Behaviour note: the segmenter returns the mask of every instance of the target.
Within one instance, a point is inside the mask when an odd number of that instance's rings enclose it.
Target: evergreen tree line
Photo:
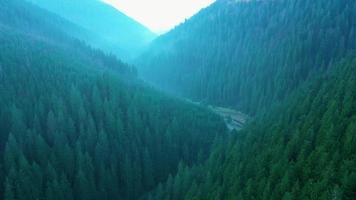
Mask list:
[[[272,104],[282,101],[306,80],[314,78],[317,74],[325,72],[341,58],[356,49],[356,2],[347,0],[313,0],[241,1],[224,0],[218,1],[178,27],[155,40],[151,46],[137,61],[139,69],[143,78],[168,91],[191,99],[216,105],[231,106],[251,115],[255,115],[263,110],[270,108]]]
[[[168,178],[166,182],[160,184],[144,199],[195,199],[255,199],[274,200],[325,199],[350,200],[356,197],[356,71],[355,48],[356,2],[341,0],[313,1],[299,0],[257,1],[234,1],[226,0],[217,2],[172,31],[157,39],[148,51],[137,62],[142,65],[139,70],[143,77],[155,85],[178,95],[213,104],[231,106],[251,114],[254,118],[242,131],[232,133],[228,138],[215,141],[212,152],[206,162],[190,166],[180,165],[177,174]]]
[[[158,39],[141,62],[152,71],[143,71],[146,78],[173,92],[210,103],[234,106],[256,116],[242,131],[226,134],[225,125],[219,117],[204,109],[162,94],[146,86],[136,76],[136,70],[111,56],[90,48],[84,43],[68,36],[81,29],[52,14],[19,0],[0,0],[0,128],[0,194],[3,199],[70,199],[233,199],[353,199],[356,195],[356,115],[356,69],[355,50],[355,2],[343,0],[312,1],[300,0],[238,2],[229,0],[219,1],[171,32]]]
[[[144,85],[137,77],[134,69],[111,56],[90,48],[83,43],[68,36],[65,31],[61,31],[66,22],[57,23],[51,14],[45,14],[38,8],[29,6],[23,1],[1,1],[2,11],[0,15],[0,181],[0,191],[1,199],[12,200],[32,200],[44,199],[48,200],[133,199],[137,199],[176,172],[180,163],[186,165],[204,161],[208,156],[215,138],[225,137],[226,129],[224,123],[218,116],[207,110],[162,94]]]
[[[261,115],[244,129],[231,135],[227,140],[217,141],[209,158],[204,164],[198,164],[192,167],[180,166],[177,174],[158,186],[146,199],[166,199],[179,200],[183,199],[192,200],[205,199],[274,200],[298,200],[302,199],[319,200],[331,199],[336,200],[353,200],[356,196],[356,82],[356,60],[354,55],[344,59],[325,75],[318,76],[315,80],[305,83],[280,105],[276,106],[267,114]]]

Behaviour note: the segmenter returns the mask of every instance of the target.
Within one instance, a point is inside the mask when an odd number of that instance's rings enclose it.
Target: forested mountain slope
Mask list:
[[[169,174],[175,174],[179,163],[191,164],[204,161],[207,157],[215,138],[224,137],[226,129],[222,120],[217,116],[206,110],[166,96],[143,85],[136,77],[135,70],[115,58],[93,49],[67,35],[65,28],[69,23],[28,4],[21,0],[0,0],[0,82],[0,191],[1,199],[10,200],[36,200],[41,199],[52,200],[137,199],[147,191],[151,190],[160,182],[166,180]]]
[[[347,0],[301,0],[247,1],[221,0],[203,10],[191,19],[175,29],[155,40],[148,50],[137,61],[142,77],[165,90],[190,98],[196,101],[206,101],[213,104],[233,106],[245,112],[253,115],[277,102],[281,101],[308,79],[312,79],[317,75],[326,71],[340,59],[356,48],[356,2]]]
[[[158,38],[149,49],[137,62],[143,66],[138,70],[145,79],[166,90],[199,101],[205,101],[209,103],[234,107],[253,115],[254,119],[242,131],[234,132],[229,138],[214,142],[213,152],[205,163],[190,167],[180,166],[177,174],[172,176],[148,195],[145,199],[195,199],[246,199],[281,200],[320,199],[350,200],[356,197],[356,70],[356,32],[356,1],[338,0],[314,0],[239,1],[221,0],[201,12],[174,30]]]
[[[27,3],[22,0],[0,0],[1,11],[0,14],[0,24],[2,29],[6,28],[22,32],[27,34],[33,37],[41,38],[54,41],[53,39],[58,40],[68,40],[69,36],[63,37],[63,35],[69,35],[76,38],[90,38],[91,33],[90,33],[84,29],[49,12],[41,9],[34,5]]]
[[[108,52],[113,53],[123,59],[127,60],[131,59],[139,53],[149,42],[156,37],[155,34],[142,25],[127,16],[111,6],[99,0],[27,0],[58,15],[82,27],[95,34],[88,38],[84,38],[87,42]]]
[[[186,199],[239,199],[274,200],[278,199],[287,200],[311,199],[320,200],[353,200],[356,196],[356,64],[356,55],[351,55],[335,65],[326,75],[322,75],[293,92],[281,105],[277,106],[264,116],[259,116],[256,120],[243,130],[235,133],[229,139],[217,142],[213,152],[208,161],[201,165],[197,165],[191,168],[181,166],[177,175],[169,178],[165,184],[160,185],[147,199],[173,199],[177,200]]]

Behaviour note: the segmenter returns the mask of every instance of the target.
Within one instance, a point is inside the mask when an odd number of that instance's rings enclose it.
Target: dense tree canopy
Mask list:
[[[222,120],[210,111],[162,94],[146,86],[137,79],[135,70],[119,61],[114,57],[103,54],[68,36],[58,28],[59,24],[53,25],[52,16],[39,13],[37,8],[28,6],[21,1],[1,2],[5,9],[0,16],[0,155],[0,189],[2,199],[10,200],[51,199],[62,200],[119,199],[137,199],[146,192],[153,189],[158,183],[167,179],[170,174],[175,174],[180,163],[191,165],[206,159],[215,139],[224,136],[226,129]],[[26,12],[19,12],[22,5]]]
[[[303,81],[327,70],[334,62],[343,57],[350,51],[356,49],[356,22],[355,18],[356,2],[347,0],[297,0],[249,1],[222,0],[205,9],[188,21],[155,41],[148,50],[137,62],[143,78],[168,91],[199,101],[206,101],[213,104],[232,106],[252,115],[282,100],[298,87]]]
[[[201,101],[238,108],[254,116],[252,122],[244,129],[231,135],[228,139],[216,141],[209,159],[192,167],[180,166],[177,174],[169,178],[148,195],[145,199],[262,199],[281,200],[314,199],[354,199],[356,188],[356,70],[355,49],[356,1],[338,0],[316,0],[238,1],[226,0],[217,2],[180,26],[155,41],[149,50],[137,61],[142,65],[139,70],[143,77],[155,85],[175,94]]]
[[[202,165],[197,165],[191,168],[182,166],[175,177],[168,179],[166,183],[158,187],[147,199],[257,199],[270,200],[281,199],[285,200],[312,199],[326,199],[345,200],[354,199],[356,194],[356,87],[356,61],[355,56],[351,56],[335,66],[331,72],[305,84],[295,92],[281,105],[275,108],[268,114],[261,116],[243,130],[234,134],[229,139],[228,146],[225,141],[217,142],[213,152],[208,160]]]
[[[204,107],[160,93],[139,79],[135,68],[120,61],[116,57],[90,47],[82,41],[85,34],[92,35],[78,26],[22,0],[0,0],[0,200],[39,200],[154,199],[191,200],[210,199],[281,200],[318,199],[350,200],[356,197],[356,61],[355,48],[356,2],[347,0],[299,0],[251,1],[220,0],[180,26],[155,41],[149,51],[139,59],[141,75],[161,88],[194,100],[237,108],[254,116],[241,131],[227,132],[223,119]]]

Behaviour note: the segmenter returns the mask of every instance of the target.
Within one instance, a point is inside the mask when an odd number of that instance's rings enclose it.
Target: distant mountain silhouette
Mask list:
[[[95,40],[91,38],[88,42],[97,47],[99,47],[116,55],[125,60],[132,58],[134,56],[155,37],[155,34],[139,23],[107,4],[98,0],[27,0],[62,17],[90,31],[100,37]]]

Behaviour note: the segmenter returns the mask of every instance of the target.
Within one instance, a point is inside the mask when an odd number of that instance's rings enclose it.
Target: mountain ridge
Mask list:
[[[168,33],[156,39],[142,55],[136,61],[142,78],[166,90],[182,96],[191,98],[195,101],[206,101],[213,104],[232,106],[252,115],[272,104],[272,101],[279,101],[302,82],[314,74],[321,73],[340,58],[356,48],[355,40],[356,40],[354,17],[355,4],[353,2],[332,0],[324,6],[319,0],[313,3],[301,0],[295,1],[278,1],[250,1],[227,5],[224,1],[218,1]],[[335,23],[340,26],[335,27]],[[279,77],[289,77],[284,79]]]
[[[89,43],[101,48],[109,53],[113,53],[122,59],[128,61],[137,55],[144,46],[146,46],[156,35],[143,25],[123,13],[105,2],[98,0],[76,0],[72,1],[68,0],[28,0],[28,1],[52,12],[96,34],[103,41],[97,41],[85,40]]]
[[[216,137],[224,137],[226,130],[224,123],[217,115],[208,110],[166,95],[146,85],[138,79],[134,68],[122,62],[115,57],[92,47],[73,35],[78,27],[54,14],[22,0],[0,0],[0,166],[0,199],[11,200],[87,200],[138,199],[171,174],[175,174],[180,163],[192,164],[206,159]]]

